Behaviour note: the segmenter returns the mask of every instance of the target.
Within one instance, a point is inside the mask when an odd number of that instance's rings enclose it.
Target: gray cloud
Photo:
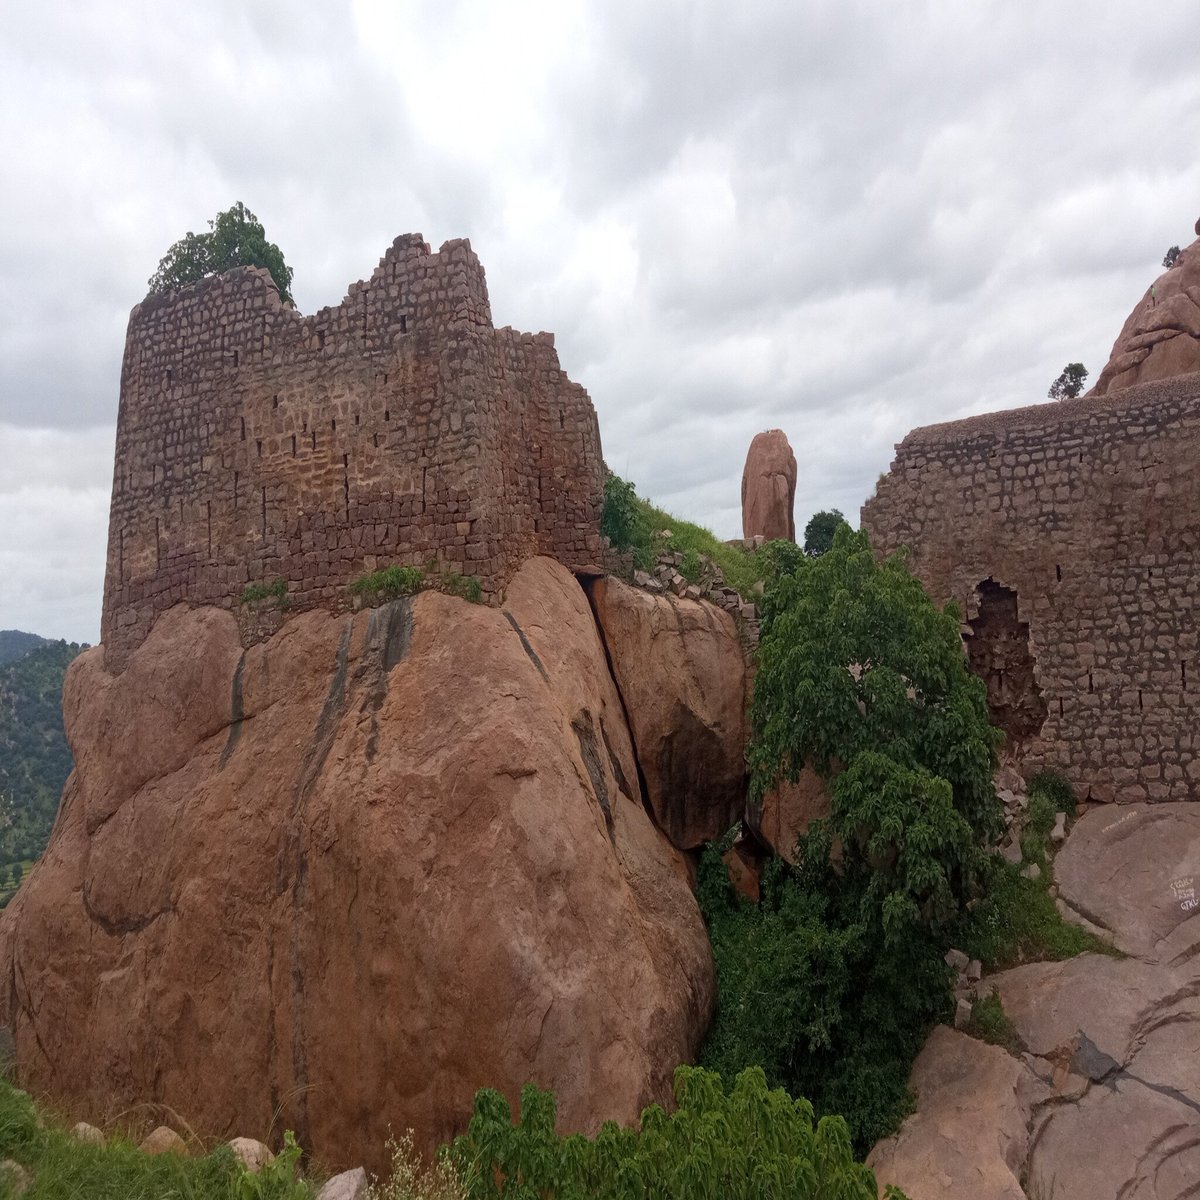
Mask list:
[[[195,7],[115,0],[83,7],[53,1],[8,13],[0,57],[0,291],[8,302],[0,337],[1,625],[95,638],[119,368],[126,318],[167,246],[239,198],[257,213],[296,271],[295,295],[306,312],[338,301],[400,232],[422,230],[432,242],[469,235],[485,263],[497,322],[555,331],[562,363],[594,396],[609,463],[664,506],[730,536],[739,531],[738,488],[745,447],[760,428],[784,427],[800,459],[797,520],[832,505],[853,516],[909,427],[1040,399],[1066,360],[1081,359],[1097,374],[1125,315],[1154,277],[1167,245],[1187,243],[1200,208],[1200,79],[1193,66],[1200,17],[1190,0],[1164,0],[1152,14],[1131,2],[1029,6],[927,2],[718,5],[710,0],[529,0],[511,4],[359,1],[300,8],[230,0]]]

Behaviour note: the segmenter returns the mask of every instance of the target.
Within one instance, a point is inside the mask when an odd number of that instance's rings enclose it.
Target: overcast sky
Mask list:
[[[0,0],[0,626],[94,641],[98,635],[119,370],[127,315],[169,244],[239,199],[257,214],[295,272],[293,290],[302,312],[340,302],[350,282],[368,276],[396,234],[418,230],[433,244],[466,235],[486,266],[495,323],[555,332],[563,366],[594,398],[608,464],[668,510],[740,536],[739,479],[749,441],[761,428],[783,427],[798,457],[797,525],[827,506],[855,516],[912,426],[1040,400],[1067,360],[1082,360],[1096,377],[1124,320],[1173,244],[1189,244],[1200,209],[1200,6],[1193,0],[1145,2],[829,0],[723,3],[652,0],[310,3],[196,0],[187,4]]]

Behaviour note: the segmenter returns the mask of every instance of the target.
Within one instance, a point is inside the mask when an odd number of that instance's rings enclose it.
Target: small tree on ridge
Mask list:
[[[1048,392],[1048,398],[1055,400],[1074,399],[1080,395],[1084,382],[1088,376],[1088,372],[1082,363],[1074,362],[1068,364],[1060,375],[1052,384]]]

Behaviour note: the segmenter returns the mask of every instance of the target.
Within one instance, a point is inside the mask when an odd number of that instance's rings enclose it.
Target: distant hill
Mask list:
[[[48,640],[37,635],[17,630],[0,630],[0,665],[19,659],[33,649],[38,646],[47,644]]]
[[[13,645],[13,638],[33,639],[21,655],[0,664],[0,905],[6,902],[25,869],[39,857],[46,844],[56,814],[61,791],[73,765],[62,722],[62,686],[67,667],[85,646],[8,631],[0,635],[7,647]]]

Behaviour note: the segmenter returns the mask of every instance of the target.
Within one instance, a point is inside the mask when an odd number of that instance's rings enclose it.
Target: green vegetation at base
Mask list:
[[[414,566],[395,565],[363,575],[350,585],[351,594],[359,596],[369,605],[379,605],[401,597],[412,596],[423,590],[436,590],[476,604],[483,604],[484,596],[481,582],[477,577],[465,575],[452,569],[439,571],[435,560],[430,560],[425,569]]]
[[[690,582],[697,582],[702,574],[701,556],[708,558],[721,569],[727,584],[749,599],[758,583],[769,577],[770,567],[762,556],[721,540],[705,528],[673,517],[638,496],[632,484],[611,473],[605,481],[601,531],[615,549],[631,552],[637,567],[644,570],[653,570],[659,552],[668,551],[683,554],[683,562],[678,569]],[[670,532],[666,538],[657,536],[664,531]]]
[[[650,1105],[636,1130],[606,1123],[594,1140],[578,1134],[561,1137],[555,1132],[556,1103],[553,1094],[528,1084],[522,1091],[520,1119],[514,1124],[507,1100],[493,1089],[478,1091],[468,1131],[440,1151],[435,1164],[423,1165],[409,1133],[388,1143],[393,1158],[388,1178],[371,1182],[369,1200],[641,1200],[649,1196],[678,1200],[876,1200],[874,1173],[854,1160],[846,1124],[838,1118],[816,1119],[811,1104],[768,1089],[761,1070],[747,1070],[727,1092],[716,1075],[686,1065],[675,1072],[676,1112]],[[0,1158],[18,1163],[30,1176],[27,1200],[160,1200],[312,1200],[319,1181],[300,1177],[301,1150],[289,1132],[274,1161],[251,1175],[225,1144],[196,1158],[172,1153],[149,1155],[118,1135],[99,1145],[88,1144],[40,1114],[26,1094],[0,1079]],[[905,1200],[897,1189],[888,1188],[887,1200]]]
[[[714,847],[703,858],[700,895],[718,969],[718,1013],[701,1060],[728,1080],[747,1065],[762,1066],[770,1083],[811,1099],[818,1112],[844,1115],[859,1152],[895,1129],[909,1108],[907,1074],[930,1026],[949,1013],[949,969],[942,959],[961,914],[981,892],[989,857],[984,848],[1002,826],[993,781],[997,733],[988,725],[985,686],[966,669],[955,608],[936,609],[898,556],[877,563],[866,536],[842,525],[829,551],[817,558],[794,554],[765,592],[749,756],[755,800],[812,765],[829,782],[832,816],[813,823],[799,845],[798,868],[776,859],[764,874],[761,903],[754,907],[735,895]]]
[[[245,587],[240,597],[240,603],[245,604],[255,603],[267,600],[275,600],[282,607],[286,606],[288,589],[286,581],[280,578],[269,584],[261,583],[250,584]]]
[[[308,1200],[315,1192],[309,1184],[294,1178],[299,1151],[293,1142],[257,1175],[249,1175],[226,1145],[200,1157],[192,1158],[174,1154],[147,1155],[119,1137],[100,1145],[85,1144],[54,1123],[41,1119],[28,1095],[0,1080],[0,1160],[9,1159],[21,1165],[33,1178],[25,1200],[131,1200],[170,1197],[176,1200]]]
[[[836,1117],[816,1120],[812,1106],[779,1090],[769,1091],[761,1069],[743,1071],[727,1092],[716,1074],[680,1066],[675,1075],[676,1112],[668,1114],[656,1105],[643,1110],[639,1131],[607,1123],[593,1140],[578,1134],[560,1138],[555,1132],[555,1097],[529,1084],[522,1090],[520,1118],[515,1125],[505,1097],[490,1089],[478,1092],[469,1129],[450,1146],[448,1154],[471,1200],[525,1200],[641,1200],[645,1197],[669,1197],[673,1200],[764,1200],[876,1200],[874,1173],[854,1160],[846,1124]],[[889,1200],[904,1200],[897,1189],[888,1189]]]
[[[84,648],[77,643],[47,642],[0,666],[0,905],[6,904],[30,866],[41,855],[53,825],[62,791],[73,765],[62,719],[62,687],[68,665]]]

